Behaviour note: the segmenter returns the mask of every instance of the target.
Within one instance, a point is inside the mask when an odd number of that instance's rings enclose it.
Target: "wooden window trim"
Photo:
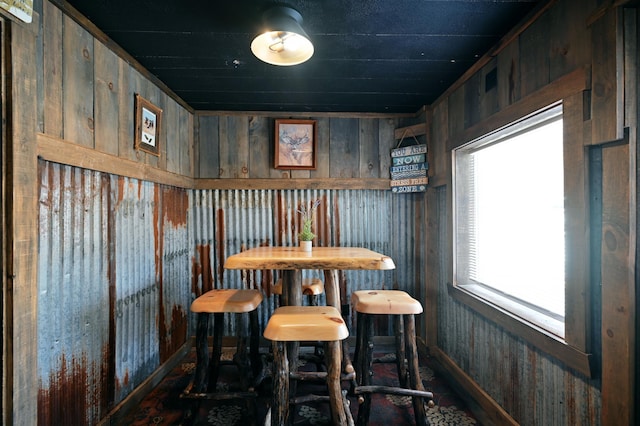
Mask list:
[[[545,353],[550,355],[589,378],[593,376],[591,366],[592,356],[568,344],[564,340],[541,328],[535,326],[530,322],[524,320],[496,305],[459,286],[448,284],[448,293],[454,299],[464,304],[486,318]]]
[[[566,300],[582,303],[569,303],[565,309],[565,335],[563,339],[487,300],[473,293],[473,288],[449,284],[448,288],[450,296],[547,354],[557,359],[589,378],[593,376],[593,356],[587,352],[590,331],[589,280],[589,242],[584,231],[589,228],[589,216],[586,147],[588,142],[584,128],[588,115],[588,94],[587,90],[590,85],[590,68],[579,68],[464,131],[448,149],[452,150],[467,142],[504,126],[557,101],[563,101],[565,169],[565,215],[570,214],[572,218],[571,225],[566,231],[567,268],[566,283]],[[451,231],[450,239],[455,237]],[[449,207],[453,205],[450,198]]]

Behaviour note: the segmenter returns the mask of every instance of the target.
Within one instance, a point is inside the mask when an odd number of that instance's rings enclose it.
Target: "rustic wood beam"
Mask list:
[[[189,177],[179,175],[131,160],[127,160],[113,155],[101,152],[54,137],[39,133],[36,137],[38,157],[48,161],[122,176],[189,189],[194,186],[194,180]]]
[[[275,179],[195,179],[162,170],[155,167],[94,150],[90,148],[72,143],[59,138],[40,133],[36,135],[38,157],[48,161],[118,175],[189,189],[218,189],[223,190],[236,189],[259,190],[306,189],[321,189],[390,190],[389,179],[381,178],[319,178]]]
[[[395,139],[398,140],[403,138],[409,138],[424,135],[427,133],[427,127],[426,123],[420,123],[415,125],[399,128],[395,130],[394,135]]]
[[[326,178],[268,179],[196,179],[194,189],[220,189],[224,190],[229,189],[277,190],[286,189],[314,189],[325,190],[329,189],[390,190],[390,183],[389,179],[379,178]]]
[[[591,68],[584,66],[559,78],[547,85],[543,88],[520,100],[506,107],[479,123],[466,129],[461,135],[449,143],[462,144],[495,130],[533,112],[565,98],[588,89],[591,81]]]

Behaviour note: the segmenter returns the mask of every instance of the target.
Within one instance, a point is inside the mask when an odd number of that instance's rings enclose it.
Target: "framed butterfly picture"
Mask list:
[[[134,140],[136,149],[158,156],[160,155],[159,144],[159,138],[161,126],[162,109],[154,105],[149,101],[143,98],[139,94],[135,94],[135,135]]]

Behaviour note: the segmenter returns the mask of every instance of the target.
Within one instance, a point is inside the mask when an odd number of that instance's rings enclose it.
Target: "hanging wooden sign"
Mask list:
[[[418,144],[416,145],[393,149],[391,152],[391,157],[394,158],[422,154],[426,155],[427,151],[427,144]]]
[[[422,163],[426,162],[426,154],[417,154],[413,155],[398,157],[392,157],[392,165],[395,166],[413,164]]]
[[[428,176],[427,145],[419,143],[413,132],[413,127],[404,128],[400,136],[400,140],[396,148],[391,150],[391,159],[390,176],[391,178],[390,185],[392,192],[397,193],[422,192],[426,191],[426,187],[428,183]],[[415,144],[409,146],[401,147],[407,132],[410,132]]]
[[[426,177],[428,168],[428,162],[423,162],[419,163],[397,166],[390,167],[391,180],[414,178]]]
[[[396,193],[405,192],[421,192],[426,190],[426,186],[428,183],[428,178],[427,176],[419,178],[404,179],[392,180],[391,185],[392,192]]]

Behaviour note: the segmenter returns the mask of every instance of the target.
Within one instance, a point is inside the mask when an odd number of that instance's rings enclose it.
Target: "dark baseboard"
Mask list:
[[[175,368],[191,349],[193,343],[193,339],[188,339],[186,343],[177,351],[163,364],[157,369],[144,381],[131,392],[124,400],[119,403],[100,421],[99,426],[107,426],[120,424],[121,420],[130,413],[131,410],[137,407],[140,403],[165,377],[170,372]]]

